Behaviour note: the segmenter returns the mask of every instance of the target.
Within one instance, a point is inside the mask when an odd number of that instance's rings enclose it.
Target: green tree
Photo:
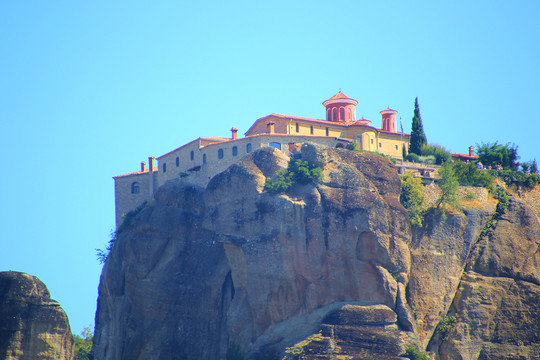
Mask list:
[[[488,171],[480,170],[477,168],[476,164],[472,163],[464,164],[460,162],[454,164],[454,171],[456,176],[459,180],[459,184],[463,186],[485,187],[489,187],[493,182],[494,178]]]
[[[411,225],[418,227],[422,227],[424,212],[425,210],[423,202],[424,202],[423,186],[420,178],[415,178],[411,173],[407,173],[402,178],[402,191],[400,195],[400,203],[408,210],[409,218]]]
[[[421,148],[421,155],[424,156],[434,156],[435,158],[435,164],[440,165],[444,162],[449,161],[451,161],[451,153],[442,146],[436,144],[432,145],[424,144]]]
[[[92,350],[93,336],[92,328],[88,326],[84,328],[80,335],[74,335],[74,341],[75,345],[74,354],[74,360],[93,360],[94,358]]]
[[[458,191],[459,183],[453,167],[453,164],[449,162],[444,162],[439,171],[441,178],[438,185],[442,193],[437,203],[437,209],[444,203],[452,205],[458,205]]]
[[[507,143],[506,145],[496,143],[488,143],[476,144],[477,148],[477,153],[479,157],[479,161],[485,166],[490,166],[495,169],[499,164],[506,170],[515,170],[516,166],[515,163],[519,158],[517,151],[518,147],[514,144]]]
[[[302,160],[292,160],[291,158],[287,169],[283,169],[278,172],[274,179],[267,179],[265,185],[264,189],[271,193],[284,193],[294,184],[300,184],[304,185],[310,183],[314,185],[318,184],[322,180],[323,176],[322,170],[321,168]]]
[[[423,127],[418,101],[416,97],[415,102],[414,116],[412,120],[412,131],[410,139],[409,148],[409,154],[414,153],[418,155],[422,155],[421,150],[423,145],[427,143],[427,139],[423,129]]]

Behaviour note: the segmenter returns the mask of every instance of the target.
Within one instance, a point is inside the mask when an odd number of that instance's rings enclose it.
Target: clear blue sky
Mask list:
[[[101,265],[97,262],[94,249],[104,247],[114,226],[114,201],[113,176],[138,170],[140,162],[150,156],[159,156],[199,136],[229,136],[232,125],[245,132],[255,119],[273,112],[317,118],[324,118],[322,102],[340,90],[358,100],[357,115],[371,119],[376,127],[381,127],[379,111],[389,106],[399,111],[406,131],[410,131],[415,96],[419,98],[424,127],[429,142],[441,144],[454,152],[467,152],[467,146],[483,142],[515,142],[523,161],[538,158],[540,89],[540,1],[340,1],[244,1],[93,1],[1,1],[0,8],[0,147],[3,163],[0,180],[0,270],[23,271],[39,277],[67,312],[74,332],[79,333],[85,325],[93,324]]]

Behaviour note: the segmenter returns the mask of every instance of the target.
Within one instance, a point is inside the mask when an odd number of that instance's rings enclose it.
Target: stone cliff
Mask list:
[[[51,299],[47,287],[36,277],[18,272],[11,271],[7,272],[0,272],[0,359],[11,360],[73,360],[73,339],[67,317],[59,303]]]
[[[248,359],[282,359],[286,349],[321,332],[307,347],[314,359],[331,358],[331,353],[357,358],[398,359],[409,345],[430,350],[433,356],[443,358],[476,358],[496,352],[501,335],[471,331],[470,325],[480,328],[484,323],[474,316],[470,307],[483,294],[477,278],[495,273],[516,284],[514,293],[531,319],[527,326],[539,333],[538,310],[532,306],[538,295],[538,223],[533,212],[514,209],[518,201],[507,212],[516,213],[514,222],[535,223],[510,245],[501,235],[499,243],[477,238],[494,211],[494,204],[464,208],[463,213],[444,217],[433,213],[422,230],[411,232],[406,211],[399,202],[401,187],[399,177],[389,161],[375,154],[303,145],[302,159],[323,168],[324,179],[317,185],[297,185],[281,196],[264,192],[264,181],[286,167],[289,159],[276,149],[268,148],[253,153],[212,179],[205,189],[177,181],[168,182],[157,191],[154,202],[130,217],[118,232],[115,244],[104,267],[100,283],[94,342],[96,359],[224,359],[228,348],[238,346]],[[539,336],[519,334],[522,353],[531,354]],[[456,313],[457,321],[445,338],[436,329],[441,320]],[[515,246],[530,256],[523,260],[517,251],[508,259],[501,257],[495,264],[488,258]],[[492,308],[490,321],[514,323],[516,314],[502,308],[498,318]],[[491,236],[495,237],[505,219],[501,219]]]

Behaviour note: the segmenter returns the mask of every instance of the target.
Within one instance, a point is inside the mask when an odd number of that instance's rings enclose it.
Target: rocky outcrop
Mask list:
[[[0,272],[0,358],[8,360],[71,360],[73,356],[73,340],[67,316],[58,302],[51,299],[47,287],[36,277],[23,273],[10,271],[8,272]]]
[[[212,179],[205,189],[173,181],[159,189],[152,204],[143,209],[132,221],[132,226],[120,233],[102,273],[96,319],[95,351],[97,359],[223,359],[229,344],[236,343],[252,358],[272,358],[269,354],[281,354],[283,349],[314,333],[328,313],[347,303],[362,305],[382,304],[393,310],[404,305],[398,298],[398,279],[405,285],[410,271],[410,233],[406,210],[399,204],[400,179],[389,161],[379,155],[305,145],[302,149],[302,158],[323,168],[324,179],[318,186],[297,186],[285,195],[270,195],[263,190],[266,179],[287,166],[288,158],[273,148],[257,151]]]
[[[406,211],[399,202],[401,187],[398,175],[389,160],[375,154],[306,145],[301,148],[302,159],[322,168],[324,177],[318,185],[295,185],[284,194],[274,195],[264,191],[265,181],[287,166],[289,159],[276,149],[267,148],[254,152],[212,179],[205,189],[177,181],[168,182],[158,190],[154,201],[129,218],[129,226],[123,226],[103,269],[99,290],[94,347],[96,359],[225,359],[228,348],[239,350],[249,359],[282,359],[286,348],[299,343],[308,360],[350,356],[355,359],[397,359],[409,345],[429,352],[436,359],[463,359],[534,358],[539,342],[539,268],[538,245],[540,230],[536,215],[518,199],[514,199],[489,236],[479,239],[482,230],[494,214],[496,202],[480,201],[453,214],[429,213],[422,229],[411,230]]]
[[[445,338],[435,337],[429,347],[443,359],[540,359],[540,228],[539,221],[533,210],[519,199],[511,198],[509,206],[497,223],[493,231],[474,244],[467,266],[449,312],[449,316],[455,316],[456,321]]]

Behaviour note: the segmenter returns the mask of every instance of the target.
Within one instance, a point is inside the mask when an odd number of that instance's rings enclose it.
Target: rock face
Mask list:
[[[51,299],[47,287],[36,277],[23,273],[11,271],[7,272],[0,272],[0,358],[8,360],[73,360],[73,339],[67,317],[59,303]]]
[[[540,227],[538,218],[531,208],[518,199],[511,198],[510,205],[491,234],[481,239],[474,245],[464,274],[453,301],[450,313],[456,316],[457,321],[445,340],[434,338],[432,349],[440,354],[440,359],[540,359]]]
[[[303,146],[302,158],[323,168],[324,180],[317,186],[297,186],[287,195],[272,195],[263,191],[265,180],[287,166],[288,160],[280,151],[270,148],[258,151],[212,179],[205,190],[173,181],[160,188],[155,197],[155,203],[142,210],[132,221],[132,226],[120,233],[102,273],[96,321],[95,352],[97,359],[223,359],[230,343],[239,344],[244,352],[255,358],[274,358],[269,354],[280,354],[285,348],[314,333],[328,313],[347,303],[359,305],[382,304],[395,311],[399,287],[394,276],[405,281],[410,270],[410,254],[408,248],[410,233],[405,209],[399,204],[400,179],[388,160],[374,154]]]
[[[483,333],[471,329],[494,326],[493,321],[505,318],[503,323],[513,324],[522,313],[515,308],[521,303],[532,316],[523,327],[516,322],[514,327],[522,329],[520,354],[532,354],[539,341],[538,309],[531,309],[538,302],[538,221],[515,203],[508,210],[508,221],[528,228],[519,239],[481,242],[477,238],[496,208],[494,203],[474,208],[463,208],[463,213],[444,217],[435,213],[428,216],[424,228],[411,231],[406,211],[399,202],[401,187],[399,177],[389,161],[375,154],[307,145],[302,146],[302,159],[323,168],[324,179],[317,185],[295,185],[286,194],[273,195],[264,191],[265,180],[287,166],[289,159],[276,149],[266,148],[253,153],[212,179],[205,189],[177,181],[169,182],[157,191],[154,202],[126,221],[105,264],[100,282],[94,345],[95,359],[225,359],[228,348],[239,348],[248,359],[282,359],[285,349],[306,339],[306,359],[329,359],[329,351],[356,359],[396,359],[409,346],[430,350],[435,358],[488,359],[500,350],[511,354],[514,348],[497,346],[512,335],[499,329]],[[498,314],[480,315],[473,313],[489,307],[481,286],[499,280],[516,282],[512,288],[503,282],[492,288],[492,297],[505,305]],[[456,314],[458,319],[445,337],[436,329],[443,319]],[[500,219],[493,237],[505,223]],[[484,275],[481,282],[471,280]]]

